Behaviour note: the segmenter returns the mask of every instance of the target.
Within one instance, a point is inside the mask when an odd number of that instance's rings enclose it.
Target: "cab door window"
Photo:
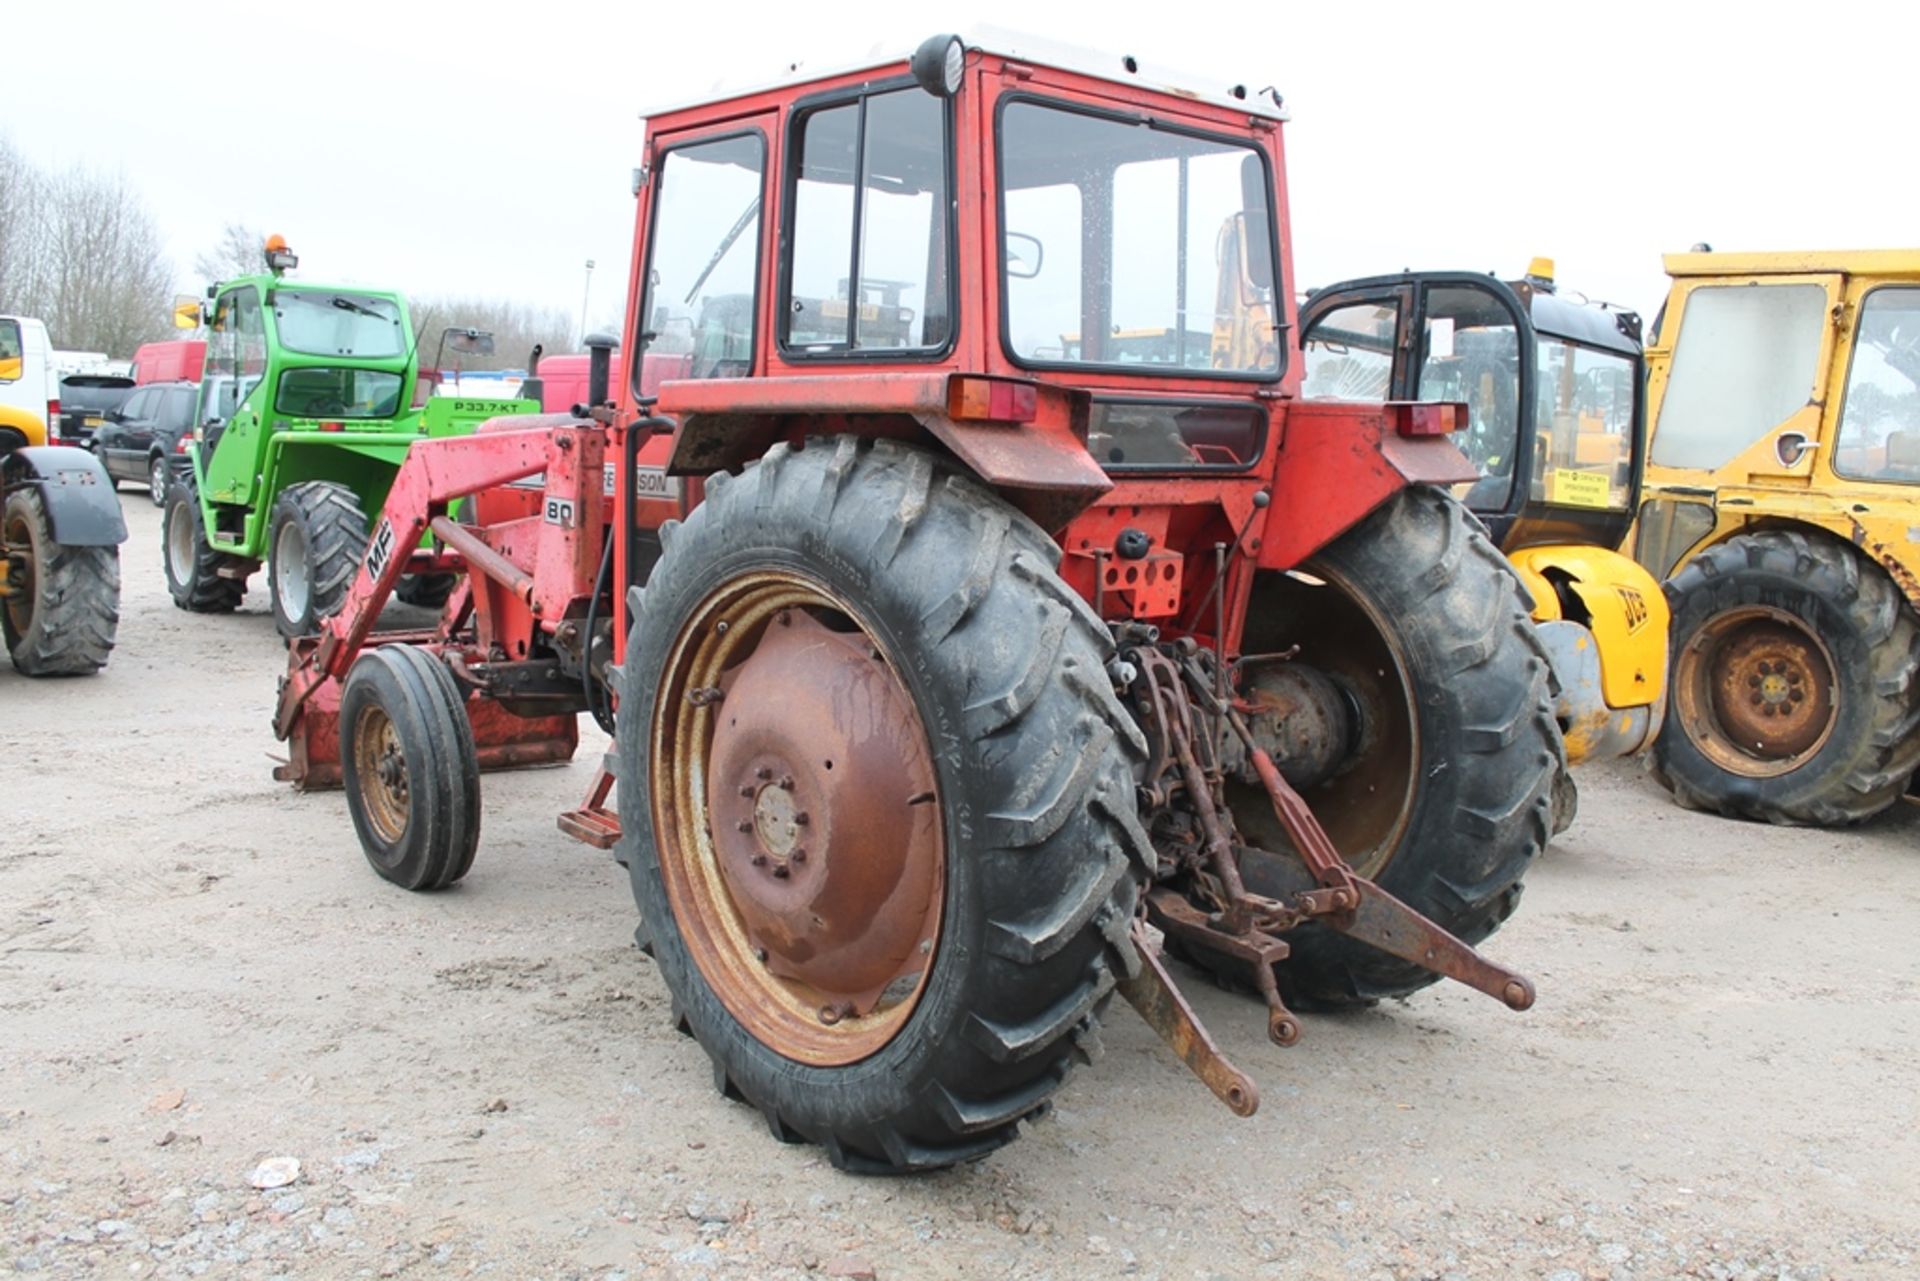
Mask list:
[[[1302,343],[1305,372],[1302,393],[1305,397],[1349,401],[1382,401],[1390,399],[1400,309],[1396,300],[1359,302],[1336,308],[1317,319]]]
[[[1920,482],[1920,288],[1878,288],[1867,295],[1860,307],[1854,346],[1833,459],[1834,470],[1843,476],[1870,481]]]
[[[752,370],[757,309],[766,143],[760,132],[754,131],[675,146],[663,152],[654,181],[656,185],[634,382],[640,396],[653,396],[666,380],[744,377]]]
[[[1655,465],[1701,469],[1720,468],[1808,403],[1812,399],[1828,304],[1826,290],[1816,283],[1722,285],[1695,287],[1687,296],[1650,455]]]
[[[24,365],[22,335],[19,323],[10,319],[0,319],[0,382],[18,381],[22,376]]]
[[[1467,426],[1450,437],[1482,475],[1480,480],[1464,487],[1457,496],[1476,511],[1503,511],[1511,493],[1520,445],[1522,379],[1519,330],[1513,312],[1491,290],[1467,286],[1437,286],[1426,289],[1415,400],[1461,402],[1468,406]]]
[[[781,341],[789,358],[944,351],[953,335],[948,135],[945,103],[915,86],[865,95],[856,100],[799,112],[790,174],[792,219]]]

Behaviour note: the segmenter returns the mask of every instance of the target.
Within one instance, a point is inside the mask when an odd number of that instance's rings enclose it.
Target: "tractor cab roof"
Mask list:
[[[1130,54],[1113,53],[987,25],[974,25],[955,32],[967,51],[1077,73],[1127,87],[1225,107],[1273,120],[1289,119],[1281,97],[1276,89],[1219,73],[1196,73],[1168,68]],[[651,106],[640,114],[650,121],[783,89],[798,88],[866,71],[904,66],[916,48],[915,39],[892,37],[878,41],[862,56],[816,62],[797,59],[771,75],[721,80],[705,95]]]
[[[1837,273],[1866,277],[1920,277],[1920,249],[1888,249],[1882,250],[1805,251],[1728,253],[1706,251],[1664,255],[1663,262],[1666,273],[1675,278],[1792,274]]]
[[[1539,333],[1636,357],[1641,353],[1639,316],[1635,312],[1589,301],[1579,301],[1523,286],[1517,291],[1530,302],[1530,313],[1535,329]]]

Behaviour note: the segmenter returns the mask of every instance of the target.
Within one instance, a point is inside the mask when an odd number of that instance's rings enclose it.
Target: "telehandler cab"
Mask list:
[[[497,419],[469,438],[416,441],[395,480],[344,610],[292,650],[274,726],[292,752],[278,776],[308,787],[341,781],[365,855],[383,877],[413,889],[446,887],[469,871],[480,834],[479,770],[571,753],[574,714],[588,709],[616,736],[589,796],[559,826],[625,863],[677,1024],[707,1050],[721,1092],[759,1108],[778,1138],[819,1141],[840,1167],[885,1172],[946,1166],[1001,1147],[1099,1044],[1099,1019],[1117,988],[1236,1114],[1256,1109],[1257,1087],[1217,1051],[1165,967],[1162,940],[1262,994],[1275,1043],[1301,1035],[1289,1003],[1354,1006],[1448,977],[1526,1010],[1533,985],[1472,948],[1507,919],[1549,830],[1563,756],[1542,652],[1519,581],[1473,518],[1443,488],[1479,475],[1452,442],[1457,404],[1303,402],[1284,327],[1292,322],[1279,98],[1230,83],[1172,79],[1124,59],[989,37],[934,37],[913,53],[653,114],[641,176],[622,371],[590,393],[590,415]],[[1225,262],[1268,311],[1265,341],[1212,343],[1200,364],[1106,338],[1135,330],[1207,331]],[[379,605],[406,572],[454,572],[460,581],[431,634],[373,635]],[[1249,253],[1221,255],[1217,232],[1243,223]]]

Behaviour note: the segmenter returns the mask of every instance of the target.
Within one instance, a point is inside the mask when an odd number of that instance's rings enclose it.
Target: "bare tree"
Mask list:
[[[257,273],[266,269],[264,257],[265,234],[241,223],[228,222],[224,225],[220,237],[214,246],[195,256],[194,272],[206,284],[215,284],[238,276]]]
[[[0,136],[0,310],[29,313],[40,292],[41,243],[43,238],[42,175],[6,138]]]

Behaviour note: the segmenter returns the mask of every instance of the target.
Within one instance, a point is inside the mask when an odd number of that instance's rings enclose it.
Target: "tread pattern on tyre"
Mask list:
[[[1153,855],[1134,811],[1132,768],[1145,744],[1103,676],[1112,636],[1084,609],[1068,609],[1049,586],[1061,552],[1040,529],[976,483],[926,454],[894,442],[840,437],[795,450],[780,444],[740,475],[710,477],[703,506],[660,532],[667,550],[644,591],[633,591],[634,633],[622,672],[617,754],[628,764],[620,794],[624,851],[644,919],[635,939],[654,956],[675,996],[675,1017],[714,1059],[718,1088],[759,1108],[776,1138],[820,1142],[836,1166],[861,1173],[935,1169],[982,1156],[1011,1140],[1065,1078],[1071,1065],[1098,1052],[1097,1023],[1118,978],[1139,968],[1127,930]],[[755,1041],[726,1013],[679,943],[655,859],[645,758],[661,657],[685,612],[712,587],[719,557],[765,545],[823,549],[869,580],[863,607],[905,631],[914,663],[948,700],[944,713],[921,708],[941,766],[948,817],[949,894],[944,942],[926,993],[902,1033],[874,1056],[829,1075],[778,1056]]]
[[[1420,783],[1400,846],[1376,878],[1381,887],[1471,945],[1483,941],[1511,916],[1522,894],[1522,877],[1553,836],[1556,780],[1567,775],[1566,751],[1553,714],[1549,661],[1538,639],[1524,586],[1464,506],[1432,487],[1413,485],[1314,557],[1307,569],[1325,565],[1366,590],[1381,615],[1399,621],[1421,715]],[[1303,1008],[1354,1006],[1408,994],[1439,980],[1435,973],[1319,925],[1309,924],[1287,935],[1293,954],[1276,969],[1284,992]]]
[[[311,481],[287,487],[275,501],[269,525],[276,540],[285,520],[298,520],[305,532],[309,569],[309,593],[308,618],[292,619],[283,618],[277,583],[272,583],[275,617],[284,636],[303,635],[339,611],[358,572],[368,544],[368,521],[353,490],[337,482]],[[270,582],[276,561],[269,551]]]
[[[342,695],[342,759],[351,817],[370,863],[381,876],[409,890],[434,891],[453,885],[470,871],[479,839],[481,807],[477,753],[459,689],[445,663],[415,645],[395,644],[369,648],[355,662]],[[361,812],[351,719],[367,696],[379,700],[407,749],[407,771],[412,804],[403,838],[410,867],[384,868],[374,856],[379,839]]]
[[[170,593],[177,607],[196,613],[229,613],[237,608],[247,591],[244,579],[222,576],[219,571],[238,562],[240,558],[214,549],[207,538],[193,474],[189,472],[175,479],[167,505],[163,510],[161,555]],[[175,504],[184,504],[193,527],[194,565],[191,578],[185,583],[175,581],[168,552],[168,536]]]
[[[1670,712],[1649,761],[1649,772],[1686,808],[1785,825],[1836,826],[1859,822],[1893,805],[1920,764],[1920,626],[1892,579],[1835,538],[1791,529],[1770,529],[1739,535],[1700,553],[1664,585],[1671,611],[1674,667],[1686,640],[1714,614],[1735,606],[1758,603],[1763,592],[1802,606],[1789,610],[1804,619],[1822,604],[1851,630],[1852,638],[1822,637],[1829,644],[1858,644],[1858,655],[1835,654],[1838,697],[1845,697],[1849,674],[1859,669],[1871,673],[1861,692],[1865,714],[1854,718],[1841,709],[1834,736],[1807,764],[1816,768],[1763,779],[1740,779],[1711,764],[1688,742],[1678,717]]]
[[[116,640],[120,593],[120,564],[117,546],[68,546],[55,542],[41,494],[25,487],[6,497],[7,520],[19,514],[31,526],[38,562],[35,567],[35,599],[27,628],[17,634],[9,617],[4,630],[11,660],[18,671],[30,676],[83,675],[105,667]]]

